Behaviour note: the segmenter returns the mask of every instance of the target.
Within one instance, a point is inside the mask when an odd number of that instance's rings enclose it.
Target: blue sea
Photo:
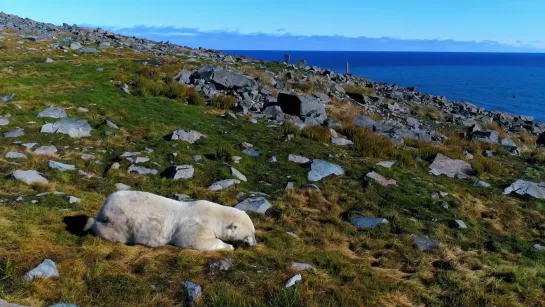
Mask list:
[[[285,53],[291,54],[291,64],[298,60],[306,60],[309,65],[332,69],[338,72],[345,73],[346,62],[350,62],[350,72],[354,75],[359,75],[375,81],[385,82],[405,87],[414,87],[421,92],[436,95],[444,95],[450,100],[461,100],[470,102],[490,110],[502,111],[514,114],[534,116],[536,120],[545,121],[545,54],[521,53],[451,53],[429,52],[356,52],[300,51],[234,51],[226,51],[238,55],[249,56],[253,58],[272,61],[283,61]]]

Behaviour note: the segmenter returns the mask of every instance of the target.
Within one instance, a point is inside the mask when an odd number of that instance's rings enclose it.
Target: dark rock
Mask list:
[[[321,124],[327,119],[327,115],[323,104],[315,98],[311,96],[307,95],[300,95],[285,93],[280,93],[278,97],[278,103],[280,104],[281,108],[284,113],[300,117],[302,119],[310,118],[317,122],[315,123]]]

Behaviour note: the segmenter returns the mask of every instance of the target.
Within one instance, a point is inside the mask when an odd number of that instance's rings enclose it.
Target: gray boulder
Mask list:
[[[298,274],[292,277],[286,282],[285,287],[286,288],[288,288],[294,286],[297,282],[301,282],[302,281],[302,277],[301,274]]]
[[[293,154],[289,154],[288,156],[288,160],[292,162],[294,162],[300,164],[307,164],[311,162],[311,160],[310,159],[303,156],[301,156]]]
[[[0,116],[0,126],[5,126],[9,124],[10,122],[8,118],[6,117],[4,117]]]
[[[191,80],[190,79],[192,73],[191,72],[184,69],[185,70],[181,70],[175,77],[175,80],[180,84],[190,84]]]
[[[176,180],[183,179],[189,179],[193,177],[194,175],[194,167],[191,165],[177,165],[179,166],[172,167],[168,169],[164,172],[163,176],[169,178]]]
[[[376,126],[379,125],[376,121],[364,115],[358,115],[354,120],[354,124],[359,127],[371,129],[370,130],[376,131]]]
[[[354,145],[355,144],[351,141],[347,139],[343,138],[336,137],[331,139],[331,143],[335,145],[344,146]]]
[[[105,122],[108,127],[115,129],[119,129],[118,125],[117,125],[111,121],[110,120],[106,120],[106,122]]]
[[[67,117],[67,114],[65,110],[59,107],[53,106],[55,107],[50,107],[44,110],[37,115],[37,118],[53,118],[58,119]]]
[[[23,136],[25,133],[23,128],[17,128],[15,129],[10,131],[3,134],[4,138],[15,138]]]
[[[349,219],[352,224],[357,227],[361,229],[375,228],[378,227],[383,224],[388,223],[388,220],[384,218],[368,217],[354,216]]]
[[[70,49],[75,50],[81,49],[82,47],[81,43],[77,42],[72,42],[70,45]]]
[[[130,190],[131,188],[130,186],[122,183],[116,183],[115,186],[117,191],[123,191]]]
[[[158,172],[158,170],[139,166],[132,164],[128,169],[128,173],[130,174],[149,175],[156,175]]]
[[[15,179],[23,182],[29,185],[36,184],[34,183],[43,184],[47,184],[48,180],[42,176],[41,175],[40,173],[34,170],[27,170],[25,171],[21,170],[17,170],[12,173],[12,175]]]
[[[201,286],[192,282],[188,281],[183,281],[183,286],[185,290],[186,296],[186,300],[191,306],[202,294],[202,290]]]
[[[465,161],[461,160],[457,160],[451,159],[439,153],[433,162],[430,166],[430,173],[437,176],[441,175],[445,175],[450,178],[467,179],[475,179],[475,172],[469,163]]]
[[[170,139],[173,140],[181,140],[189,143],[192,144],[199,140],[200,138],[204,136],[204,135],[196,131],[190,130],[192,131],[179,130],[175,130],[171,135]]]
[[[523,180],[517,180],[512,184],[504,190],[503,194],[505,195],[514,193],[520,196],[530,196],[534,198],[541,199],[545,199],[545,182],[536,183]]]
[[[475,182],[473,186],[478,187],[490,188],[492,186],[488,183],[483,181],[479,181]]]
[[[308,174],[308,181],[319,181],[324,178],[331,175],[344,175],[345,173],[344,169],[340,166],[323,160],[315,159],[311,165],[311,169]]]
[[[396,186],[397,184],[397,182],[395,180],[391,179],[387,179],[381,175],[375,172],[368,172],[365,177],[370,179],[376,182],[382,186],[386,187],[391,185]]]
[[[272,207],[272,206],[265,198],[261,197],[255,197],[257,198],[252,198],[246,199],[238,203],[235,207],[236,208],[240,210],[248,212],[252,212],[264,214],[268,209]]]
[[[28,157],[25,154],[17,152],[9,152],[5,154],[5,158],[8,159],[25,159]]]
[[[85,120],[81,120],[69,118],[65,118],[60,120],[53,124],[49,123],[42,126],[41,131],[43,133],[57,133],[66,134],[73,138],[77,138],[86,137],[90,136],[92,129],[88,122]]]
[[[53,169],[56,169],[63,172],[65,171],[69,171],[76,170],[76,168],[74,165],[66,164],[54,161],[49,161],[49,167]]]
[[[455,224],[457,228],[462,229],[466,229],[468,228],[466,224],[461,220],[454,220],[454,224]]]
[[[239,171],[233,167],[231,167],[230,170],[231,170],[231,174],[235,176],[238,179],[242,181],[246,182],[247,180],[246,176],[244,175]]]
[[[14,95],[16,94],[12,93],[4,96],[0,96],[0,100],[5,103],[9,102],[11,100],[16,96]]]
[[[492,144],[497,144],[499,141],[499,132],[492,130],[486,130],[484,131],[475,131],[471,134],[473,139],[480,140],[480,141]]]
[[[304,263],[292,262],[292,266],[291,264],[292,269],[299,271],[315,270],[314,266],[313,266],[309,264]]]
[[[37,155],[53,155],[57,153],[58,151],[56,147],[51,145],[52,146],[41,146],[35,149],[33,153]]]
[[[49,259],[45,259],[42,263],[27,273],[24,277],[25,280],[33,280],[37,278],[48,278],[60,276],[56,266],[55,262]]]
[[[284,113],[300,117],[300,118],[305,119],[305,124],[322,124],[327,118],[327,116],[324,105],[316,98],[309,95],[299,95],[287,93],[280,93],[278,97],[278,102],[281,108]]]
[[[384,167],[389,169],[389,168],[393,167],[394,164],[395,166],[396,161],[392,161],[394,160],[390,161],[381,161],[376,164],[378,166]]]
[[[239,184],[240,182],[239,180],[233,179],[224,179],[226,180],[221,180],[213,183],[208,189],[209,190],[214,191],[218,191],[226,189],[231,186],[235,184]]]

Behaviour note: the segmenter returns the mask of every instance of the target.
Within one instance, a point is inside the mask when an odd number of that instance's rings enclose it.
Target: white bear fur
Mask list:
[[[89,218],[84,231],[90,230],[96,235],[107,240],[116,241],[131,245],[135,244],[155,247],[168,244],[186,248],[205,251],[222,250],[234,250],[233,246],[222,241],[245,241],[251,245],[255,245],[255,228],[250,218],[245,212],[235,208],[223,206],[212,202],[201,200],[190,202],[181,202],[146,192],[132,191],[119,191],[109,195],[96,218]]]

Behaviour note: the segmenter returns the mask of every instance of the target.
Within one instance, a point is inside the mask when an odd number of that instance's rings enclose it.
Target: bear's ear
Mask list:
[[[226,228],[228,229],[237,230],[238,226],[236,223],[232,223]]]

